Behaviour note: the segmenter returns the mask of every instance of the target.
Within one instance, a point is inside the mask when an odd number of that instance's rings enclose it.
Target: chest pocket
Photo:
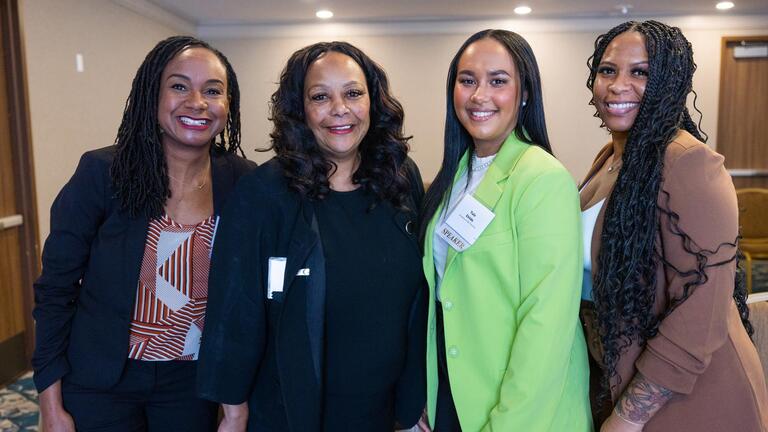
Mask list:
[[[462,253],[471,255],[477,253],[497,250],[502,251],[515,246],[516,235],[513,228],[495,232],[484,233],[467,249]],[[492,225],[487,228],[491,229]]]

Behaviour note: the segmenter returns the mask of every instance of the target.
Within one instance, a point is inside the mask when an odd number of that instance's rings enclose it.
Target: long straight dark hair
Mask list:
[[[460,122],[456,114],[453,98],[459,60],[466,49],[473,43],[481,39],[490,38],[499,42],[507,49],[518,71],[520,85],[519,94],[527,93],[526,106],[519,108],[514,134],[524,142],[539,146],[548,152],[552,153],[547,133],[543,104],[540,75],[535,55],[526,40],[518,34],[507,30],[487,29],[471,35],[459,49],[450,64],[446,87],[446,110],[444,140],[444,154],[441,167],[424,200],[420,226],[420,240],[424,242],[427,226],[443,200],[450,196],[454,177],[459,167],[460,159],[467,149],[474,150],[474,143],[472,138]],[[468,158],[468,169],[471,168],[471,158]]]

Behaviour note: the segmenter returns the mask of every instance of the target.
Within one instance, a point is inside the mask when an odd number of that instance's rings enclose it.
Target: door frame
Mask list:
[[[24,222],[19,228],[19,234],[21,253],[22,298],[25,315],[25,351],[27,363],[30,362],[34,348],[34,324],[32,313],[34,302],[32,285],[40,271],[40,252],[32,142],[31,138],[27,83],[24,49],[23,34],[18,0],[0,0],[0,15],[3,46],[3,52],[5,56],[10,132],[15,182],[15,192],[17,211],[23,216]]]

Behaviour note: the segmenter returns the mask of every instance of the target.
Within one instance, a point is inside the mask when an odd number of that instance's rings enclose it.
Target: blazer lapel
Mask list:
[[[122,291],[123,299],[121,304],[125,308],[122,315],[131,317],[136,296],[137,284],[139,280],[143,257],[144,253],[149,220],[146,216],[139,216],[132,219],[126,212],[122,215],[127,221],[127,227],[125,236],[124,263],[123,268],[125,272],[123,279],[127,285]]]
[[[325,264],[319,233],[312,203],[303,199],[298,210],[300,214],[293,229],[288,249],[284,283],[287,291],[284,299],[276,334],[276,350],[279,376],[286,408],[289,412],[301,412],[301,416],[289,417],[290,430],[318,430],[321,426],[323,353],[325,300]],[[298,271],[304,267],[309,268],[310,272],[305,285],[292,286],[296,281]]]
[[[235,182],[234,173],[232,169],[227,167],[229,163],[225,155],[213,150],[211,156],[211,169],[212,185],[214,209],[214,215],[220,215],[226,198],[234,186]]]
[[[477,188],[473,195],[480,202],[490,210],[494,212],[497,204],[504,190],[504,186],[511,173],[522,156],[531,145],[520,141],[513,132],[505,141]],[[448,270],[458,255],[457,251],[449,246],[444,275],[448,273]],[[466,152],[461,161],[459,166],[466,166],[467,153]]]

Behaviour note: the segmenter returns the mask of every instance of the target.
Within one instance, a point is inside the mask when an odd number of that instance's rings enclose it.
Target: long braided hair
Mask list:
[[[593,292],[603,350],[604,375],[602,397],[609,397],[611,379],[617,377],[616,366],[621,353],[636,340],[641,344],[657,334],[660,321],[686,299],[696,287],[707,281],[706,268],[734,262],[737,254],[725,261],[713,263],[707,260],[722,247],[736,248],[736,241],[721,244],[713,251],[701,249],[678,225],[679,216],[665,205],[658,205],[665,150],[681,128],[703,142],[707,138],[692,119],[686,106],[687,97],[692,91],[692,77],[696,68],[691,45],[678,28],[655,21],[622,23],[596,39],[594,55],[587,61],[590,71],[587,86],[591,92],[605,50],[614,38],[625,32],[634,31],[644,35],[649,64],[648,79],[638,114],[628,135],[622,160],[622,168],[607,204]],[[658,252],[656,242],[660,215],[669,220],[671,232],[682,239],[686,251],[696,257],[697,267],[691,270],[675,269]],[[670,299],[665,312],[658,316],[653,313],[656,288],[656,267],[660,260],[690,281],[684,285],[682,297]],[[734,296],[743,322],[750,336],[752,331],[746,305],[746,291],[737,271]]]
[[[216,55],[226,69],[229,110],[225,128],[219,135],[219,141],[212,140],[212,151],[232,153],[240,151],[240,93],[236,75],[227,57],[204,41],[188,36],[173,36],[159,42],[147,55],[137,71],[124,109],[122,121],[115,140],[116,152],[110,171],[113,190],[122,207],[133,217],[143,215],[152,218],[161,217],[166,200],[171,196],[167,168],[157,117],[161,76],[166,66],[176,55],[189,48],[198,47],[208,49]]]

